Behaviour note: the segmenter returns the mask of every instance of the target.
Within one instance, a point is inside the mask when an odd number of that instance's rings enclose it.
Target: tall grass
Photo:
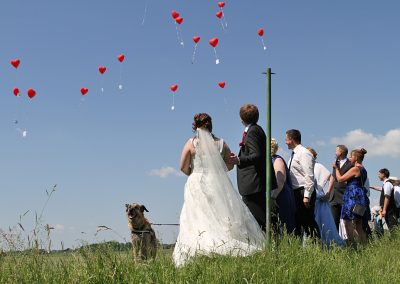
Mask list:
[[[33,250],[22,252],[9,252],[5,255],[0,256],[0,283],[341,283],[399,283],[400,267],[399,263],[400,247],[400,235],[396,233],[389,237],[372,240],[370,244],[357,250],[353,249],[341,248],[323,249],[319,244],[310,244],[304,249],[297,239],[285,238],[279,245],[253,255],[249,257],[198,257],[182,268],[175,268],[171,258],[171,251],[161,251],[154,260],[140,262],[135,264],[131,252],[116,252],[112,247],[107,245],[83,248],[69,253],[44,254],[37,250]]]

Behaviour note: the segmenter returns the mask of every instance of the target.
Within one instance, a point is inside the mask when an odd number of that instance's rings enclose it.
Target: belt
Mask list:
[[[295,191],[299,191],[304,190],[304,186],[301,187],[293,189]]]

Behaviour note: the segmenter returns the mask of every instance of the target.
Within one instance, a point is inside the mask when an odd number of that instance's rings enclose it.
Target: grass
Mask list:
[[[50,234],[52,227],[44,223],[42,218],[45,207],[56,189],[56,184],[51,191],[46,190],[47,199],[39,214],[35,213],[35,225],[33,230],[27,232],[22,224],[22,220],[28,211],[21,215],[16,227],[5,231],[0,230],[0,283],[380,283],[400,283],[400,230],[390,236],[386,235],[380,239],[374,239],[365,247],[354,249],[334,247],[328,250],[317,244],[309,244],[304,248],[298,239],[285,237],[280,243],[249,257],[230,257],[226,256],[198,257],[182,268],[176,268],[171,260],[172,249],[160,249],[156,259],[134,263],[131,251],[127,250],[127,245],[114,242],[83,246],[79,249],[62,252],[51,251],[51,241]],[[113,230],[106,226],[98,226],[98,230]],[[4,254],[1,249],[7,249]]]
[[[0,283],[379,283],[399,283],[400,267],[399,263],[400,247],[400,234],[396,233],[390,237],[372,240],[368,246],[356,250],[350,249],[334,248],[327,250],[316,244],[310,244],[304,249],[296,239],[285,238],[280,245],[245,258],[225,257],[199,257],[182,268],[175,268],[171,258],[171,250],[164,250],[159,253],[156,259],[135,264],[129,252],[118,252],[108,245],[92,247],[87,247],[67,253],[48,254],[35,250],[20,252],[9,252],[5,255],[0,256]]]

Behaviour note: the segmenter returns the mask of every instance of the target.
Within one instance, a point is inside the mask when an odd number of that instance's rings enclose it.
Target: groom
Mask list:
[[[240,151],[238,156],[232,155],[229,162],[237,165],[237,181],[239,192],[242,196],[242,199],[264,231],[266,228],[266,136],[262,128],[257,124],[259,117],[258,108],[252,104],[245,104],[240,109],[240,117],[245,128],[240,145]],[[269,163],[271,163],[272,190],[277,188],[277,184],[275,174],[273,170],[271,157],[268,157]]]

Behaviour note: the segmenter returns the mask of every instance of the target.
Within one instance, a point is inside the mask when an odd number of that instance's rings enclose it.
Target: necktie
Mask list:
[[[290,170],[291,166],[294,154],[294,151],[292,151],[290,162],[288,170],[289,168],[289,172]]]
[[[245,130],[243,133],[241,143],[240,141],[239,146],[243,146],[244,144],[244,140],[247,134],[247,133]]]

